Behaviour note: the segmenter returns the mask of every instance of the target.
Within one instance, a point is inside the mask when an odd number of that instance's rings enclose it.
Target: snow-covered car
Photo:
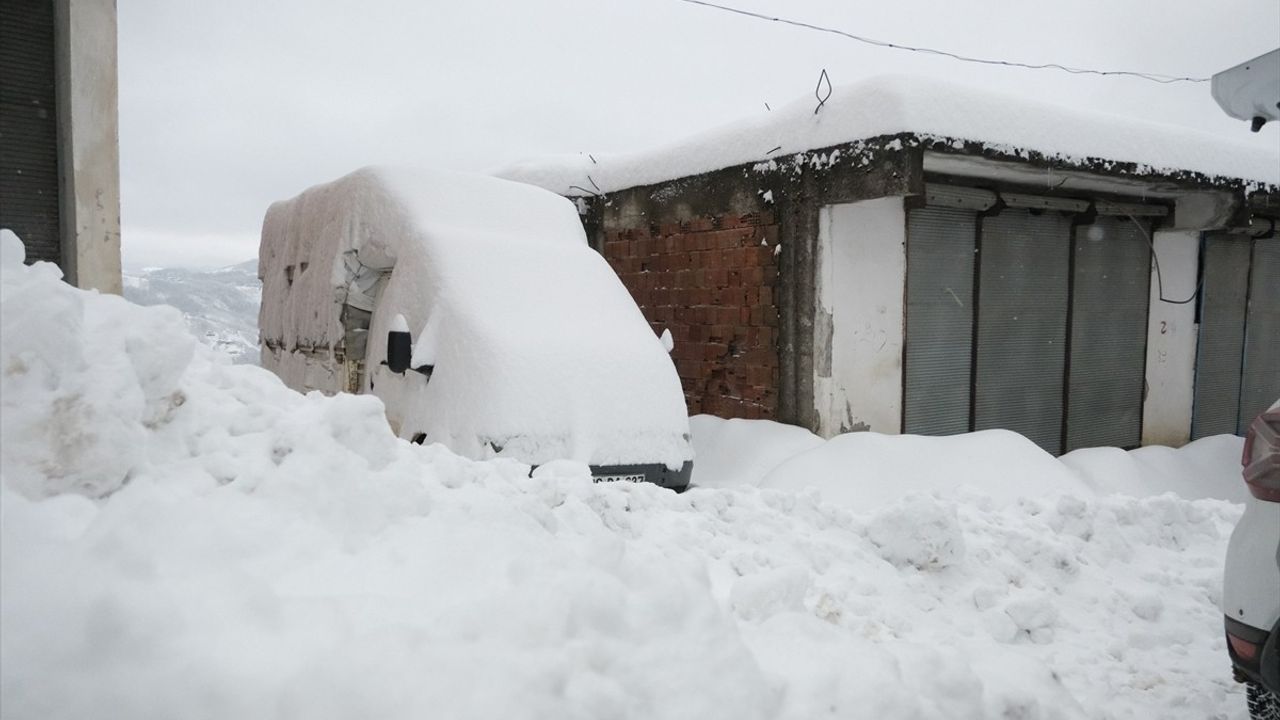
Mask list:
[[[1248,709],[1255,720],[1280,720],[1280,401],[1252,422],[1247,434],[1242,459],[1242,473],[1250,492],[1244,513],[1231,537],[1226,560],[1223,601],[1228,650],[1237,680],[1247,684]]]
[[[372,393],[383,401],[390,424],[400,436],[417,442],[440,443],[472,459],[512,458],[535,466],[563,458],[587,463],[597,481],[647,481],[678,489],[688,485],[693,454],[683,390],[668,352],[608,263],[589,246],[575,207],[569,200],[532,186],[480,175],[368,168],[272,205],[264,221],[260,251],[262,364],[299,391]]]

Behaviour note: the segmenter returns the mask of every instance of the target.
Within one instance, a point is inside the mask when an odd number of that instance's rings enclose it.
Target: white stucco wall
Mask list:
[[[116,3],[112,0],[58,0],[55,6],[56,69],[58,89],[60,162],[62,179],[63,264],[68,280],[81,287],[119,294],[122,290],[120,250],[120,203],[119,180]]]
[[[1195,302],[1176,304],[1161,301],[1160,296],[1162,278],[1164,298],[1183,301],[1196,292],[1199,251],[1199,231],[1161,231],[1154,234],[1154,250],[1159,261],[1160,277],[1152,270],[1146,366],[1146,394],[1143,410],[1142,444],[1180,446],[1190,441],[1198,328],[1195,322]]]
[[[902,197],[886,197],[856,203],[826,206],[819,211],[818,295],[814,355],[814,393],[820,434],[826,437],[852,430],[868,430],[895,435],[901,431],[902,415],[905,272],[905,212]]]

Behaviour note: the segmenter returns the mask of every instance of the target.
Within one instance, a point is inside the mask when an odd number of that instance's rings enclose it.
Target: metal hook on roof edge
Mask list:
[[[815,108],[814,112],[815,116],[825,104],[832,94],[832,86],[826,68],[821,71],[815,91],[815,96],[818,100],[818,104]],[[825,83],[826,87],[826,94],[822,95],[823,84]]]

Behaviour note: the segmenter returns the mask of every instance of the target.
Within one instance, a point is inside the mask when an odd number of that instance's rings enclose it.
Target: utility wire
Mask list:
[[[1129,213],[1128,218],[1143,236],[1150,248],[1156,276],[1159,301],[1170,304],[1181,305],[1190,303],[1198,297],[1203,285],[1203,274],[1199,277],[1196,288],[1189,297],[1183,300],[1176,300],[1164,297],[1164,292],[1162,274],[1159,261],[1159,257],[1154,245],[1151,234],[1133,215]]]
[[[1056,70],[1074,74],[1133,77],[1163,84],[1182,82],[1209,82],[1209,77],[1188,77],[1130,71],[1089,69],[1067,66],[1056,63],[1036,64],[971,57],[933,48],[915,47],[868,38],[835,28],[826,27],[796,20],[773,16],[701,0],[679,0],[683,2],[757,19],[780,23],[801,28],[840,36],[874,46],[941,56],[963,62],[1037,70]]]

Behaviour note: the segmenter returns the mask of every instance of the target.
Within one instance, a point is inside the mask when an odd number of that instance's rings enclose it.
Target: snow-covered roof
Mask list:
[[[815,115],[816,100],[809,98],[648,151],[605,155],[577,155],[524,162],[499,171],[500,176],[540,186],[564,195],[606,193],[765,160],[781,160],[795,154],[868,139],[907,133],[952,144],[967,141],[1019,155],[1031,152],[1070,163],[1105,161],[1135,164],[1141,170],[1157,174],[1200,173],[1207,176],[1241,180],[1250,185],[1280,185],[1280,154],[1192,129],[1055,105],[995,92],[911,76],[882,76],[837,88]]]

